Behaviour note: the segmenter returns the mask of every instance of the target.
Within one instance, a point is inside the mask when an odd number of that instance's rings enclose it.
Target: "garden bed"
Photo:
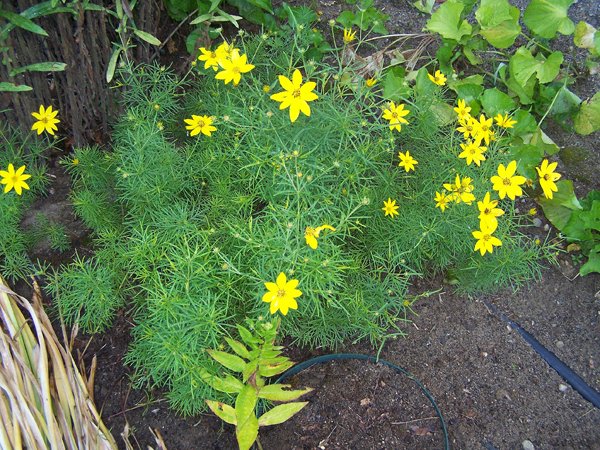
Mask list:
[[[412,305],[411,325],[401,325],[406,336],[386,341],[379,356],[408,370],[430,391],[445,419],[451,447],[497,449],[526,447],[528,440],[537,448],[600,448],[600,412],[570,387],[519,336],[488,310],[483,301],[490,302],[534,335],[596,390],[600,390],[600,275],[577,276],[578,262],[568,253],[560,253],[558,267],[547,265],[541,280],[517,291],[505,290],[486,296],[461,296],[441,278],[419,280],[410,287],[410,295],[424,295]],[[309,405],[285,424],[260,430],[263,448],[443,448],[443,433],[431,404],[413,383],[386,368],[366,362],[337,362],[313,367],[292,380],[294,384],[316,388],[308,397]],[[150,429],[159,431],[169,449],[235,449],[235,431],[209,413],[184,419],[170,409],[162,391],[145,392],[130,387],[131,369],[122,363],[130,342],[131,312],[122,308],[109,332],[92,337],[80,336],[77,347],[88,363],[94,353],[98,358],[95,400],[107,426],[117,435],[129,424],[130,440],[136,449],[156,445]],[[547,131],[563,150],[558,159],[563,177],[575,180],[575,191],[581,196],[600,186],[600,162],[598,133],[583,137],[563,131],[558,125],[552,123]],[[48,196],[36,204],[35,209],[68,224],[71,240],[84,254],[89,243],[84,225],[71,214],[68,205],[69,179],[55,157],[49,161],[49,173],[53,181]],[[388,25],[391,32],[419,32],[426,19],[406,2],[381,1],[375,4],[391,17]],[[569,10],[574,21],[585,20],[598,27],[599,7],[591,0],[578,2]],[[598,89],[600,78],[596,75],[580,81],[571,89],[585,99]],[[525,233],[543,240],[548,233],[547,221],[537,213]],[[323,12],[322,21],[337,17],[342,7],[336,2],[320,2],[313,6]],[[288,354],[298,363],[327,351],[289,347]],[[364,341],[337,349],[346,352],[374,354],[378,351]],[[39,247],[37,256],[56,261],[56,253]],[[517,200],[516,207],[525,212],[533,206],[530,201]],[[570,45],[566,38],[559,42],[566,54]]]

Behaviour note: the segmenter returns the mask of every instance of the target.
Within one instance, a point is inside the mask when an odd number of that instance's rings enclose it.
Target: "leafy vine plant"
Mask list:
[[[573,69],[573,62],[560,51],[552,51],[551,42],[558,34],[573,35],[574,46],[588,51],[584,72],[598,73],[598,58],[600,54],[600,32],[593,26],[583,21],[575,25],[567,13],[574,0],[530,0],[521,18],[521,12],[507,0],[448,0],[435,9],[432,1],[416,2],[415,7],[431,15],[425,29],[442,36],[442,44],[435,55],[441,70],[448,78],[448,85],[476,114],[480,109],[490,114],[512,111],[512,117],[518,122],[511,130],[510,152],[518,162],[520,171],[532,180],[536,175],[553,183],[559,179],[551,174],[557,165],[545,159],[558,153],[560,149],[541,129],[546,119],[551,118],[565,128],[586,136],[600,130],[600,92],[584,101],[569,89],[577,74]],[[581,268],[580,274],[600,271],[600,239],[598,235],[600,215],[599,192],[593,189],[583,201],[576,198],[571,180],[561,180],[554,185],[552,191],[546,189],[537,198],[546,216],[565,236],[571,244],[569,250],[580,250],[589,260]],[[473,74],[462,78],[456,76],[454,67],[462,56],[474,67],[465,70]],[[489,66],[489,56],[484,63],[482,54],[497,56],[495,68]],[[468,21],[473,12],[475,23]],[[521,28],[521,19],[526,28]]]

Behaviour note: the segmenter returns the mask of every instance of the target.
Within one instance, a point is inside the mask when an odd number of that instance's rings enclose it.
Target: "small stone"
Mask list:
[[[555,342],[557,348],[562,349],[564,346],[565,345],[563,341],[559,340],[557,342],[556,340],[556,344]]]
[[[542,225],[542,220],[536,217],[536,218],[533,219],[533,225],[537,227],[541,227]]]
[[[482,352],[482,355],[484,358],[488,356],[488,353],[486,352]]]
[[[549,224],[545,224],[543,228],[545,230],[543,231],[548,231],[550,227]]]
[[[522,446],[523,450],[535,450],[535,448],[533,444],[530,440],[525,440],[522,442]]]
[[[565,392],[568,390],[568,386],[564,384],[560,383],[562,384],[559,384],[559,391],[564,393]]]

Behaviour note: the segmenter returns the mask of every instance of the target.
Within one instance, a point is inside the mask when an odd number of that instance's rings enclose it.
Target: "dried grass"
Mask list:
[[[63,326],[64,346],[59,340],[43,308],[38,286],[35,284],[32,302],[16,294],[8,288],[4,279],[0,277],[0,448],[7,450],[34,449],[104,450],[117,448],[115,441],[103,423],[91,397],[94,363],[89,378],[81,374],[69,350],[71,348]],[[69,342],[73,343],[73,333]]]

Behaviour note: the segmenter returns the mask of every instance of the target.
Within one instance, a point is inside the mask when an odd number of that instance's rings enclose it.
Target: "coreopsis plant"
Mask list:
[[[460,103],[455,115],[444,90],[434,87],[422,68],[402,96],[386,99],[384,83],[368,85],[353,67],[316,62],[297,49],[307,48],[312,31],[307,27],[294,35],[242,36],[233,42],[205,48],[200,61],[183,80],[161,67],[126,68],[122,74],[124,115],[115,123],[112,151],[101,152],[96,148],[80,148],[63,163],[73,178],[72,200],[76,212],[93,232],[95,255],[81,259],[51,277],[51,287],[62,315],[89,331],[103,330],[124,304],[132,314],[132,340],[126,359],[136,372],[136,384],[165,387],[172,406],[188,415],[206,408],[205,399],[225,400],[197,369],[202,368],[211,376],[220,376],[207,349],[216,349],[239,323],[263,315],[267,302],[274,313],[284,315],[277,334],[300,346],[333,348],[350,340],[369,339],[375,346],[402,332],[403,319],[411,312],[403,301],[411,276],[444,272],[466,291],[486,290],[502,285],[516,285],[539,273],[539,260],[548,246],[531,244],[519,231],[519,215],[511,198],[498,198],[492,180],[500,165],[511,166],[503,127],[472,118],[466,102]],[[242,74],[238,87],[214,77],[224,68],[220,58],[232,59],[236,48],[255,68]],[[485,158],[459,158],[467,139],[485,149]],[[88,289],[95,281],[98,295],[90,297]],[[492,217],[497,220],[496,230],[487,233]]]

